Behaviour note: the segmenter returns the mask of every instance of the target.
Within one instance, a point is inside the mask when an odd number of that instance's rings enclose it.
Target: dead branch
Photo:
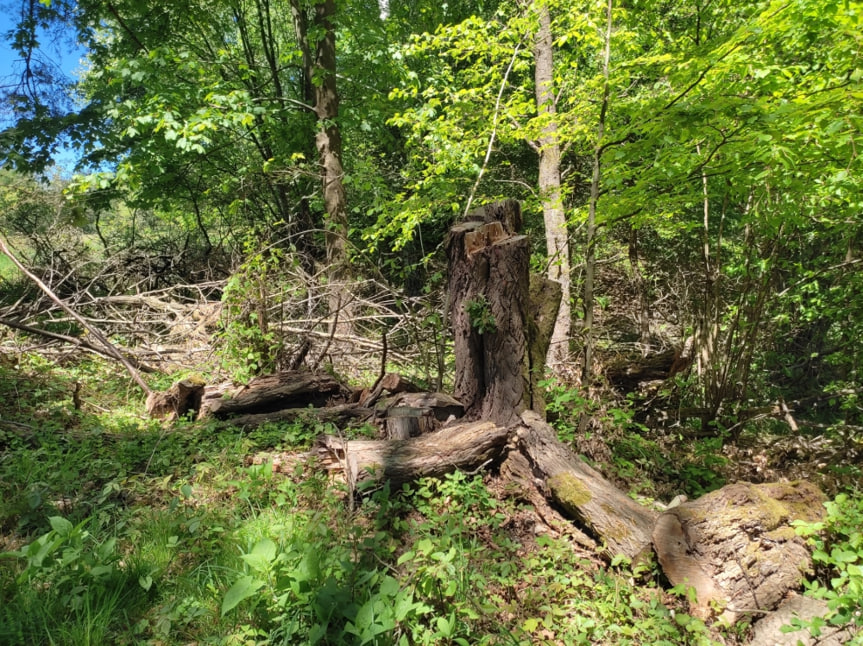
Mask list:
[[[108,355],[116,359],[122,363],[132,378],[146,394],[150,395],[152,391],[129,360],[96,328],[90,324],[67,305],[42,281],[25,267],[10,250],[1,237],[0,240],[0,249],[12,262],[16,267],[40,288],[49,298],[87,330],[105,349]]]

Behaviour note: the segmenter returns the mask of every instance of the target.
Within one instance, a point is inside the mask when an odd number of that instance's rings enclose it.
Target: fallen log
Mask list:
[[[341,404],[319,408],[289,408],[266,413],[252,413],[231,417],[225,420],[225,425],[245,429],[253,429],[266,423],[277,422],[289,422],[304,419],[309,419],[340,426],[352,423],[360,423],[372,420],[375,415],[375,410],[354,404]]]
[[[205,387],[201,399],[198,419],[214,417],[223,419],[233,415],[266,413],[289,408],[297,408],[310,406],[319,407],[346,401],[350,394],[346,387],[328,374],[297,370],[256,377],[247,384],[238,386],[231,382]]]
[[[823,517],[823,494],[812,484],[802,481],[791,483],[750,484],[743,482],[730,485],[664,512],[659,518],[653,531],[653,544],[663,572],[672,584],[692,586],[696,597],[691,609],[694,614],[705,618],[717,611],[722,622],[730,625],[749,614],[760,615],[774,610],[790,591],[799,588],[803,577],[812,567],[811,555],[803,539],[797,536],[791,522],[795,520],[817,521]]]
[[[346,440],[328,435],[321,439],[317,453],[326,468],[343,472],[351,490],[365,482],[387,480],[396,485],[427,476],[437,477],[458,469],[473,469],[500,456],[509,434],[509,430],[487,421],[481,421],[448,427],[432,433],[404,440]]]
[[[517,448],[527,458],[533,478],[543,482],[549,496],[571,518],[579,522],[591,534],[606,543],[605,552],[610,556],[621,554],[631,559],[636,559],[650,551],[652,531],[658,514],[634,501],[587,464],[570,449],[559,441],[553,428],[532,411],[525,411],[522,416],[524,423],[517,431]]]

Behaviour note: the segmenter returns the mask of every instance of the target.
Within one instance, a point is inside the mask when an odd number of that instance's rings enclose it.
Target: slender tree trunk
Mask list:
[[[596,212],[600,189],[602,145],[604,134],[610,94],[609,79],[610,44],[612,28],[612,0],[608,0],[606,8],[607,18],[603,59],[603,74],[605,81],[597,130],[596,145],[594,150],[593,169],[588,212],[584,288],[583,287],[584,340],[582,376],[583,388],[588,389],[592,374],[593,351],[594,339],[593,334],[594,304],[594,283],[596,264],[595,248],[597,227],[596,222]]]
[[[561,154],[560,138],[558,130],[554,89],[553,44],[550,13],[547,5],[542,5],[539,10],[539,26],[534,47],[536,96],[537,112],[546,122],[538,143],[539,161],[538,182],[543,209],[546,242],[549,261],[547,277],[561,284],[562,296],[547,358],[548,365],[553,368],[566,359],[571,328],[571,307],[570,252],[566,227],[566,218],[562,203],[560,166]]]
[[[643,274],[639,254],[638,229],[630,225],[629,246],[628,250],[637,296],[638,308],[639,340],[641,353],[644,358],[650,353],[650,302],[647,284]]]
[[[719,338],[720,293],[719,288],[719,261],[712,257],[710,245],[710,200],[708,180],[706,172],[703,168],[701,173],[703,206],[702,243],[701,247],[704,276],[704,291],[697,329],[696,339],[697,343],[696,364],[698,375],[701,380],[705,413],[702,419],[702,430],[707,431],[711,423],[715,420],[722,402],[722,393],[721,366],[716,355]],[[697,154],[701,153],[700,145],[696,145]]]
[[[311,28],[316,38],[311,42],[307,20],[298,0],[292,0],[291,5],[297,37],[302,49],[306,81],[314,95],[314,111],[319,125],[315,141],[319,158],[325,214],[324,222],[327,271],[330,293],[329,305],[336,331],[348,332],[350,325],[344,318],[351,299],[345,283],[349,275],[347,251],[348,217],[342,158],[342,141],[339,124],[339,98],[336,82],[336,36],[333,21],[336,11],[335,0],[322,0],[314,5]],[[314,45],[314,55],[310,52]],[[341,323],[334,323],[341,318]]]

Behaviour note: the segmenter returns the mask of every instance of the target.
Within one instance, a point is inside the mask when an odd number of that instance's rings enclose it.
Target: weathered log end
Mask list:
[[[790,590],[799,589],[804,574],[812,569],[811,555],[803,539],[797,536],[791,524],[794,520],[816,521],[822,519],[824,495],[811,483],[800,481],[791,483],[750,484],[742,483],[733,484],[667,511],[659,519],[653,532],[653,544],[661,567],[672,585],[691,585],[697,594],[691,612],[705,618],[715,614],[722,622],[730,625],[750,614],[759,615],[774,610]]]
[[[146,408],[148,415],[152,418],[172,421],[189,413],[200,409],[205,386],[203,379],[196,377],[191,377],[174,383],[167,391],[153,391],[146,398]]]

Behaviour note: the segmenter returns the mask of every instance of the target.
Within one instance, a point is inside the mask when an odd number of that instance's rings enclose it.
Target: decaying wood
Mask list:
[[[234,427],[248,429],[255,428],[263,424],[273,422],[293,421],[303,419],[309,419],[340,426],[374,420],[375,410],[354,404],[340,404],[316,408],[303,407],[297,408],[288,408],[266,413],[252,413],[234,416],[225,420],[225,424]]]
[[[526,237],[518,234],[521,218],[518,202],[508,201],[481,208],[468,216],[468,220],[452,227],[447,238],[449,311],[455,346],[455,397],[464,403],[466,417],[473,419],[487,419],[502,425],[517,423],[520,412],[529,408],[543,410],[538,390],[534,392],[550,337],[545,331],[549,317],[537,314],[531,299],[529,272],[530,248]],[[537,299],[551,296],[550,287],[537,282]]]
[[[693,612],[708,617],[716,607],[723,622],[732,624],[747,614],[760,614],[774,610],[789,591],[799,588],[802,577],[813,566],[809,550],[790,524],[794,520],[816,521],[822,518],[824,495],[813,485],[806,482],[761,484],[735,483],[664,512],[653,529],[653,543],[661,568],[671,583],[692,586],[697,594]]]
[[[419,392],[420,388],[399,374],[395,373],[386,373],[377,380],[370,390],[359,393],[359,400],[363,406],[369,407],[375,404],[384,392],[388,392],[392,394],[396,394],[404,392]]]
[[[608,555],[622,554],[632,560],[649,551],[653,528],[658,514],[634,501],[616,487],[559,441],[553,428],[546,423],[533,411],[526,411],[522,416],[525,425],[518,429],[517,446],[527,459],[534,477],[544,482],[550,497],[572,518],[578,521],[593,535],[604,541]]]
[[[512,492],[520,499],[531,504],[540,518],[552,529],[568,536],[581,546],[594,552],[598,546],[595,540],[583,532],[568,519],[563,516],[551,506],[540,489],[545,489],[545,483],[536,478],[526,457],[520,451],[514,450],[509,452],[500,467],[500,474],[511,485],[517,488]]]
[[[787,599],[772,613],[755,623],[752,638],[748,646],[841,646],[850,642],[854,635],[854,629],[849,626],[835,626],[828,624],[821,627],[817,636],[812,636],[809,630],[805,629],[789,632],[782,632],[782,628],[791,624],[795,617],[807,622],[828,614],[829,607],[826,601],[798,595],[792,595]]]
[[[85,319],[62,300],[38,277],[27,269],[10,250],[1,237],[0,240],[0,252],[4,253],[16,267],[34,283],[52,301],[70,316],[87,331],[104,348],[105,354],[119,361],[145,394],[149,396],[152,390],[144,381],[136,368],[122,352],[104,336],[99,329]]]
[[[199,410],[205,387],[203,380],[188,378],[174,383],[168,390],[163,392],[155,391],[148,395],[146,401],[146,410],[151,418],[174,420],[186,415],[190,412]]]
[[[378,408],[379,417],[383,418],[384,425],[388,439],[405,439],[437,430],[445,423],[462,417],[464,413],[464,406],[452,397],[443,393],[404,392],[384,401]]]
[[[239,386],[229,382],[205,387],[198,416],[200,418],[214,417],[225,418],[233,415],[266,413],[289,408],[297,408],[311,406],[320,407],[345,401],[349,395],[347,389],[333,377],[325,373],[316,373],[304,371],[288,371],[254,378],[248,384]]]
[[[351,488],[363,482],[388,480],[396,485],[427,476],[440,476],[458,469],[473,469],[499,456],[507,438],[508,430],[485,420],[448,427],[432,433],[405,440],[344,440],[329,435],[322,439],[319,452],[325,465],[332,470],[342,470]]]

